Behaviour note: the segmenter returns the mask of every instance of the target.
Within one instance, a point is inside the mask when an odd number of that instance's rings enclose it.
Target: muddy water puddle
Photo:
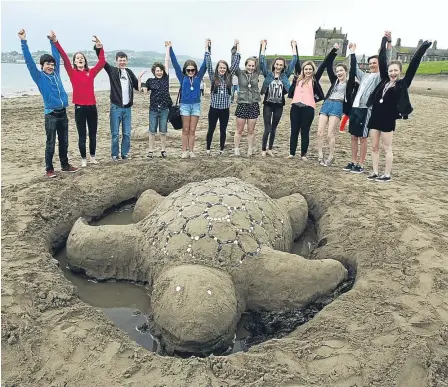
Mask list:
[[[79,298],[86,303],[102,310],[115,325],[124,331],[137,343],[148,350],[162,354],[157,342],[151,335],[147,329],[147,319],[146,315],[150,308],[149,289],[143,285],[117,281],[107,282],[97,282],[81,275],[75,274],[68,268],[66,251],[65,247],[54,256],[59,261],[65,277],[78,288]],[[333,297],[329,296],[326,300],[320,300],[304,310],[292,310],[281,313],[271,313],[267,312],[243,314],[237,328],[235,343],[225,354],[229,354],[248,350],[251,346],[275,337],[279,338],[290,332],[313,317],[320,310],[329,303],[341,293],[350,289],[353,283],[349,280],[336,290]],[[123,225],[132,223],[132,213],[136,201],[129,201],[117,206],[113,207],[106,211],[100,219],[91,222],[92,225]],[[317,244],[317,236],[313,222],[309,219],[307,228],[298,240],[294,242],[292,253],[308,257]]]

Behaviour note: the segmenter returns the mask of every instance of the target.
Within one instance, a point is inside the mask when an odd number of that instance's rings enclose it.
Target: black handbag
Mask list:
[[[181,114],[180,113],[180,108],[179,103],[181,92],[182,86],[182,82],[179,90],[175,105],[172,105],[169,109],[168,119],[169,121],[172,125],[175,130],[179,130],[183,127]]]

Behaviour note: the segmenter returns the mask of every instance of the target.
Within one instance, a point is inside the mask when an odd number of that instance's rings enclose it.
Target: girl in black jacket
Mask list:
[[[368,177],[369,180],[383,182],[389,182],[393,162],[392,141],[397,119],[407,119],[413,109],[410,103],[408,90],[419,66],[421,60],[427,49],[431,46],[432,42],[426,40],[417,50],[411,61],[404,77],[400,79],[402,65],[400,61],[391,61],[387,67],[380,65],[381,81],[370,96],[367,105],[372,107],[372,113],[368,125],[372,142],[372,155],[373,171]],[[380,138],[382,138],[383,148],[386,155],[386,160],[385,173],[380,176],[378,172],[379,166],[379,146]],[[379,55],[380,57],[386,55],[385,44],[383,43]],[[383,62],[379,60],[380,64]]]
[[[325,98],[325,101],[321,108],[319,115],[318,130],[318,161],[320,165],[328,167],[333,163],[335,148],[335,133],[340,122],[343,113],[349,115],[353,100],[352,95],[355,77],[355,69],[351,70],[349,79],[347,79],[347,66],[340,64],[336,65],[336,74],[333,68],[333,63],[340,45],[336,43],[330,53],[327,62],[327,73],[331,83],[330,87]],[[324,162],[323,153],[324,131],[328,124],[329,157]]]

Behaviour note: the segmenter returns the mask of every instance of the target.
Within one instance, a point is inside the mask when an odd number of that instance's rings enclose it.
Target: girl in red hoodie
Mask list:
[[[75,105],[75,120],[79,136],[79,149],[82,160],[81,167],[87,167],[86,150],[87,125],[88,127],[90,158],[90,163],[97,164],[95,156],[96,150],[96,139],[98,122],[98,118],[94,88],[94,78],[101,70],[105,64],[105,57],[101,42],[95,35],[93,41],[98,49],[100,49],[99,60],[93,68],[89,69],[85,55],[80,52],[74,53],[72,63],[58,41],[54,43],[64,62],[64,66],[70,79],[73,89],[72,101]]]

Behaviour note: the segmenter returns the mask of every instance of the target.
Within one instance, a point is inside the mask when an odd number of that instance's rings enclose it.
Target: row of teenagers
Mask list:
[[[170,41],[165,42],[165,63],[157,62],[151,66],[152,77],[143,82],[144,71],[137,76],[127,67],[128,59],[124,52],[117,52],[115,66],[106,61],[101,41],[95,35],[93,40],[98,58],[97,64],[90,69],[83,53],[77,52],[70,61],[53,31],[48,34],[53,55],[46,54],[40,57],[41,71],[36,67],[29,50],[24,29],[18,32],[27,66],[42,95],[44,102],[46,141],[45,160],[47,177],[57,177],[52,163],[57,135],[59,144],[59,156],[63,172],[75,172],[79,169],[68,162],[68,121],[66,111],[68,99],[60,77],[60,62],[61,56],[73,88],[72,101],[75,107],[75,119],[79,140],[78,144],[82,167],[87,166],[86,140],[89,136],[89,162],[97,165],[96,144],[98,118],[94,89],[94,77],[104,68],[110,78],[110,110],[111,156],[113,161],[130,159],[132,109],[135,90],[149,92],[149,141],[148,158],[154,158],[155,136],[159,131],[161,139],[161,157],[167,158],[166,139],[170,110],[173,105],[169,88],[169,67],[170,61],[180,84],[178,97],[182,126],[182,158],[195,158],[195,135],[200,115],[203,78],[207,72],[210,79],[210,105],[208,113],[208,129],[206,139],[206,155],[210,155],[214,133],[219,121],[219,156],[225,153],[227,128],[236,80],[238,92],[234,141],[234,156],[241,156],[240,145],[243,132],[247,128],[247,156],[253,156],[255,130],[262,101],[264,126],[261,157],[274,156],[273,148],[277,129],[282,116],[286,96],[291,99],[290,118],[290,146],[288,159],[295,159],[300,135],[300,160],[307,161],[310,131],[315,116],[316,104],[323,101],[318,116],[317,149],[319,164],[327,168],[335,162],[335,135],[343,117],[349,120],[352,159],[343,169],[348,172],[363,174],[367,150],[367,137],[371,136],[373,169],[367,178],[373,181],[390,182],[393,158],[392,141],[397,119],[406,119],[413,110],[409,98],[408,91],[423,56],[432,43],[427,40],[417,49],[403,78],[401,61],[391,61],[391,32],[386,30],[381,42],[379,53],[368,58],[369,73],[359,70],[356,58],[356,44],[350,42],[350,72],[344,63],[333,64],[340,48],[337,43],[318,67],[311,61],[302,62],[299,57],[297,42],[291,40],[292,58],[287,66],[286,58],[276,57],[270,69],[266,63],[267,40],[261,40],[259,55],[247,58],[241,70],[240,42],[236,39],[232,48],[230,65],[222,59],[213,66],[210,38],[205,41],[204,59],[200,67],[191,59],[186,60],[181,68]],[[384,174],[379,174],[379,147],[381,138],[386,158]],[[325,70],[328,74],[330,85],[326,95],[319,83]],[[328,137],[329,153],[324,158],[323,147],[325,137]],[[263,78],[261,90],[259,86],[260,74]],[[122,129],[122,139],[120,144],[120,125]]]

